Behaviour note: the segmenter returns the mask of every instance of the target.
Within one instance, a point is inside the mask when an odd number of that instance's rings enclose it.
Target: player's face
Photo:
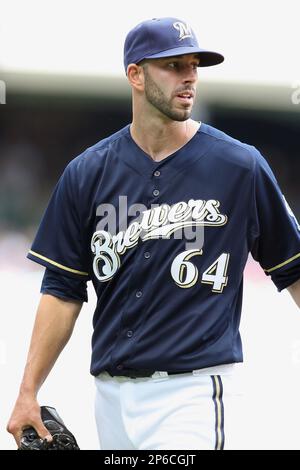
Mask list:
[[[169,118],[176,121],[184,121],[190,118],[194,101],[196,89],[197,75],[197,67],[199,64],[199,56],[192,54],[185,55],[160,59],[156,59],[148,60],[144,66],[145,82],[145,95],[148,102],[163,114]]]

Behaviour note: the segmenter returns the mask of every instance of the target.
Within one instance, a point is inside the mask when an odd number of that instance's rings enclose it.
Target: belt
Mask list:
[[[137,370],[133,369],[127,369],[118,374],[114,374],[108,371],[107,371],[109,375],[113,377],[116,376],[123,376],[134,379],[138,378],[142,378],[151,377],[154,373],[158,372],[155,370],[151,370],[147,369],[143,370],[141,369]],[[183,371],[164,371],[161,373],[171,375],[187,373],[191,373],[194,371],[190,370],[187,370]]]

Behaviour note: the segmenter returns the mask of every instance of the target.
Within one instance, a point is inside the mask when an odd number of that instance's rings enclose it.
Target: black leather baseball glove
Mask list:
[[[58,414],[55,408],[47,406],[41,406],[41,417],[45,426],[50,432],[53,438],[52,442],[49,443],[39,437],[35,429],[31,427],[24,430],[21,437],[19,450],[80,450],[74,436],[66,427],[64,423]]]

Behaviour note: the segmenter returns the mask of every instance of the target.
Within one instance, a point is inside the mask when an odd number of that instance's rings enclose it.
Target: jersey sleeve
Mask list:
[[[252,240],[251,253],[254,259],[259,262],[267,275],[269,275],[279,291],[287,287],[297,281],[300,277],[300,226],[281,191],[279,186],[273,173],[265,159],[257,151],[254,168],[253,215],[253,236]]]
[[[77,172],[77,167],[74,159],[66,168],[58,182],[54,190],[42,219],[32,246],[27,256],[30,259],[52,270],[70,277],[76,278],[89,279],[88,264],[87,256],[83,245],[82,226],[80,218],[80,198],[78,193]]]
[[[83,279],[78,276],[77,279],[66,276],[64,274],[51,270],[53,269],[46,268],[43,278],[40,291],[43,294],[50,294],[56,297],[71,300],[77,300],[83,302],[88,302],[87,286],[87,282]]]

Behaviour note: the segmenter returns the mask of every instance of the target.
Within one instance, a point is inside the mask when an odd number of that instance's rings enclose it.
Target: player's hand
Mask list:
[[[27,427],[32,426],[37,432],[40,438],[44,440],[45,439],[50,442],[52,441],[52,437],[48,430],[44,425],[41,419],[40,406],[37,401],[36,398],[31,395],[29,396],[19,396],[16,403],[11,416],[7,425],[7,431],[12,434],[16,442],[18,449],[20,446],[20,441],[23,430]]]

